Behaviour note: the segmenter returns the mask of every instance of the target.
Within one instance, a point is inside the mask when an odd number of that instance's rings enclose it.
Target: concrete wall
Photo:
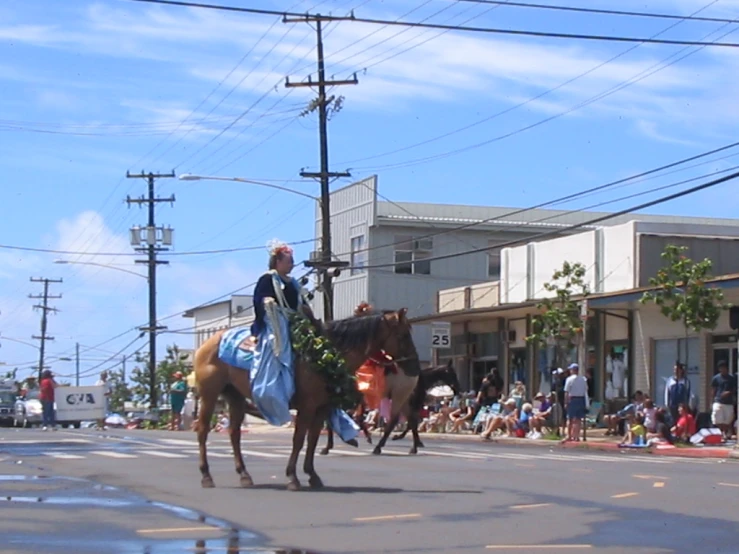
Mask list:
[[[601,257],[602,263],[600,292],[612,292],[631,289],[636,287],[635,227],[636,223],[632,221],[621,225],[610,227],[605,227],[601,230],[603,237],[602,241],[603,249]]]

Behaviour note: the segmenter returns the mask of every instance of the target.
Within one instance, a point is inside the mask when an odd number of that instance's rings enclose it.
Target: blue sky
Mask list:
[[[298,179],[300,168],[315,169],[318,157],[316,117],[297,117],[311,94],[305,89],[284,89],[284,76],[299,80],[315,70],[314,32],[305,24],[284,24],[276,18],[112,1],[35,0],[0,6],[0,144],[3,178],[0,194],[0,243],[61,250],[131,254],[126,229],[147,220],[144,210],[126,208],[124,198],[144,193],[144,181],[124,179],[126,170],[170,171],[270,180],[317,195],[318,185]],[[380,192],[392,200],[514,206],[531,205],[732,142],[738,121],[739,58],[733,49],[628,44],[472,34],[343,23],[327,25],[325,44],[328,75],[343,79],[357,71],[360,84],[334,91],[345,96],[344,108],[329,124],[331,162],[334,170],[350,169],[357,179],[377,172]],[[138,272],[130,256],[65,256],[0,249],[0,338],[0,362],[27,367],[38,357],[30,336],[38,333],[39,318],[26,295],[41,291],[28,277],[63,277],[64,283],[51,288],[65,297],[52,303],[62,311],[50,319],[50,356],[70,356],[76,342],[82,343],[83,372],[134,340],[135,332],[89,349],[146,321],[146,281],[122,272],[93,266],[53,264],[59,258],[108,264]],[[266,245],[269,239],[299,240],[312,237],[313,201],[241,183],[160,181],[158,193],[177,197],[174,207],[159,205],[157,222],[174,227],[176,252]],[[649,37],[667,29],[662,38],[712,40],[739,27],[719,24],[571,14],[441,0],[368,0],[304,1],[274,0],[247,4],[273,9],[343,14],[353,7],[360,16],[432,22]],[[172,257],[170,266],[161,269],[159,311],[165,317],[253,282],[266,266],[266,249],[228,254]],[[737,195],[730,184],[654,209],[658,213],[734,217]],[[707,6],[700,15],[739,17],[738,0],[656,0],[639,2],[638,9],[688,14]],[[730,157],[663,179],[563,205],[572,210],[622,194],[736,165]],[[623,2],[570,0],[569,5],[624,9]],[[529,100],[632,48],[630,52],[536,100]],[[165,334],[159,344],[192,345],[191,335]],[[588,105],[505,139],[497,138],[584,104]],[[468,129],[416,147],[409,147],[488,118]],[[178,316],[167,321],[170,329],[186,328],[188,321]],[[72,363],[55,362],[56,373],[72,373]],[[687,58],[665,68],[665,63],[690,52]],[[638,82],[622,86],[654,69],[660,69]],[[639,201],[610,204],[615,210]],[[739,42],[739,31],[722,40]],[[591,100],[622,85],[620,91]],[[460,153],[443,155],[487,142]]]

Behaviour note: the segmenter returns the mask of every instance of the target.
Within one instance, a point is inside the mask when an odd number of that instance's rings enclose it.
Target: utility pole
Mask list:
[[[39,355],[38,382],[40,383],[42,373],[45,368],[45,346],[47,340],[54,340],[54,336],[47,336],[47,320],[48,312],[59,312],[56,308],[47,306],[50,299],[61,299],[63,295],[49,295],[49,285],[52,283],[62,283],[63,279],[34,278],[30,278],[30,282],[38,282],[44,285],[43,294],[39,295],[29,295],[29,298],[42,300],[42,304],[34,304],[34,308],[41,310],[42,314],[41,321],[41,336],[32,335],[32,338],[40,341]]]
[[[75,343],[75,371],[76,377],[75,382],[76,386],[80,386],[80,347],[79,343]]]
[[[312,101],[304,113],[317,110],[319,119],[320,165],[320,172],[300,172],[301,177],[306,178],[319,179],[321,184],[321,220],[322,224],[320,260],[312,260],[305,265],[318,269],[323,293],[323,313],[325,322],[333,319],[333,295],[332,278],[335,274],[330,270],[348,266],[348,262],[332,261],[330,210],[330,178],[351,177],[350,172],[330,172],[329,167],[328,136],[327,126],[329,115],[329,106],[333,103],[333,112],[338,112],[341,106],[341,97],[326,96],[326,86],[358,85],[356,74],[350,80],[326,80],[322,28],[322,22],[333,18],[315,14],[296,19],[283,18],[283,23],[300,22],[315,22],[317,39],[317,61],[318,81],[313,81],[310,76],[306,82],[291,82],[287,77],[285,86],[289,88],[306,87],[318,87],[318,97]]]
[[[156,382],[156,332],[167,328],[157,325],[156,298],[156,266],[170,262],[157,259],[157,253],[167,251],[172,244],[173,229],[169,228],[157,227],[155,223],[155,207],[157,203],[166,202],[173,204],[175,200],[174,194],[168,198],[158,198],[155,194],[155,180],[161,178],[175,178],[174,172],[167,174],[142,173],[136,174],[126,173],[127,178],[146,179],[148,184],[148,195],[134,199],[127,197],[127,204],[148,205],[148,222],[146,227],[135,226],[130,231],[131,244],[139,252],[147,252],[147,260],[136,260],[136,263],[148,264],[149,302],[149,321],[147,326],[139,328],[142,332],[149,332],[149,364],[150,410],[156,414],[158,404]]]

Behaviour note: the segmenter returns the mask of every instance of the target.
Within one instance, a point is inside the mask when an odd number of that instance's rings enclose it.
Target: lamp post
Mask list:
[[[327,191],[322,191],[322,197],[317,197],[294,189],[260,181],[236,177],[205,176],[190,174],[181,174],[178,179],[186,181],[214,180],[244,183],[278,190],[311,199],[318,202],[322,215],[323,222],[321,239],[324,246],[331,244],[331,233],[330,226],[327,222],[330,216],[327,209],[329,199]],[[305,266],[317,269],[321,277],[321,285],[323,293],[323,318],[328,321],[333,318],[333,308],[332,277],[336,277],[340,268],[350,266],[349,262],[331,260],[331,253],[323,252],[317,256],[311,255],[311,259],[305,262]]]

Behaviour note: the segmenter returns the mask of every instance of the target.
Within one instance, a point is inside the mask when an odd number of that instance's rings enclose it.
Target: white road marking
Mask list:
[[[213,452],[208,449],[207,454],[208,457],[223,458],[233,458],[233,453]],[[199,455],[199,450],[184,450],[183,453],[195,455]]]
[[[122,459],[128,459],[137,458],[138,456],[130,454],[112,451],[92,451],[89,453],[93,454],[106,457]]]
[[[138,453],[165,458],[186,458],[187,456],[183,454],[179,454],[171,452],[164,451],[150,450],[137,450]]]
[[[51,438],[47,439],[37,439],[29,440],[31,439],[13,440],[4,440],[0,439],[0,446],[8,446],[32,444],[32,445],[55,444],[91,444],[92,441],[84,439],[54,439]]]
[[[86,457],[77,455],[64,453],[45,453],[45,455],[56,459],[83,459]]]

